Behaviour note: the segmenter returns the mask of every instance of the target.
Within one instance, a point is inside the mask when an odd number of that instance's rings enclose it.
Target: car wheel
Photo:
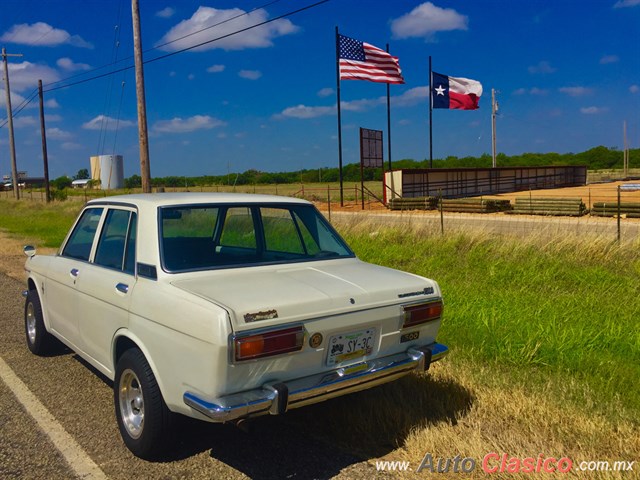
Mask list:
[[[124,442],[133,454],[144,459],[154,459],[164,453],[170,436],[171,413],[165,403],[152,370],[142,352],[135,347],[126,351],[117,362],[114,386],[114,400],[117,420],[120,432]]]
[[[27,345],[31,352],[37,355],[45,355],[51,351],[55,342],[55,338],[46,330],[43,319],[41,303],[37,291],[34,289],[28,291],[25,304],[25,332]]]

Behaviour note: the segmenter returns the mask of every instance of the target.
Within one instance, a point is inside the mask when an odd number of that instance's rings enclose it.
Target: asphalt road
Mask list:
[[[147,462],[134,457],[122,443],[116,424],[113,406],[111,383],[69,350],[63,348],[55,355],[43,359],[31,354],[24,341],[22,283],[0,274],[1,307],[0,312],[0,479],[45,479],[101,478],[120,479],[140,478],[159,479],[232,479],[239,478],[278,479],[345,478],[353,479],[381,477],[373,465],[349,452],[337,449],[328,442],[310,436],[314,426],[308,424],[310,415],[296,416],[294,412],[281,417],[264,417],[253,421],[250,434],[230,425],[217,425],[185,419],[176,430],[176,448],[162,462]],[[25,407],[14,392],[16,383],[20,383],[50,415],[49,422],[42,421],[42,413],[33,417],[30,412],[37,410],[33,405]]]

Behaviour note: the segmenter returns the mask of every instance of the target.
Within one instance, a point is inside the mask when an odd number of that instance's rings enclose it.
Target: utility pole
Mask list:
[[[495,97],[495,89],[492,89],[492,149],[492,167],[495,168],[497,167],[497,161],[496,156],[497,158],[496,145],[496,114],[498,110],[498,104]]]
[[[49,174],[48,163],[48,158],[46,138],[45,122],[43,102],[43,93],[42,80],[38,80],[38,85],[39,98],[40,120],[41,127],[42,149],[44,169],[45,186],[46,202],[49,203],[51,199],[50,194]]]
[[[141,38],[141,31],[139,13],[139,4],[138,0],[132,0],[132,13],[135,67],[138,121],[141,179],[143,193],[151,193],[151,184],[149,152],[146,111],[146,105],[144,83],[144,77]]]
[[[4,76],[5,84],[6,102],[7,114],[9,133],[10,151],[12,166],[12,183],[15,199],[18,200],[20,196],[19,191],[15,147],[13,121],[10,92],[7,57],[11,56],[16,57],[21,57],[23,54],[7,54],[4,46],[2,49],[2,54],[4,66]]]

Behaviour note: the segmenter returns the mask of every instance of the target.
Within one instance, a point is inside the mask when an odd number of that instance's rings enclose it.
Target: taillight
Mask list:
[[[300,326],[261,333],[237,337],[233,339],[234,344],[235,360],[240,361],[260,358],[293,352],[301,350],[304,340],[304,328]]]
[[[443,304],[441,300],[423,304],[411,305],[403,307],[404,315],[404,319],[402,328],[406,328],[425,323],[439,319],[441,317],[443,310]]]

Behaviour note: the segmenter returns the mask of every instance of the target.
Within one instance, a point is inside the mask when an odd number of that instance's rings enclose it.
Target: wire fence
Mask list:
[[[550,190],[539,190],[454,200],[431,198],[412,199],[413,203],[392,211],[383,203],[382,186],[379,182],[367,182],[363,190],[359,184],[344,184],[341,204],[339,186],[335,183],[321,184],[247,185],[238,186],[220,185],[197,187],[159,187],[155,191],[174,192],[226,192],[266,194],[301,198],[311,201],[332,221],[338,219],[342,222],[359,222],[364,219],[387,225],[421,225],[428,233],[441,234],[462,231],[480,231],[492,235],[507,235],[525,237],[534,235],[554,240],[577,236],[587,241],[602,239],[640,246],[640,184],[632,182],[612,182]],[[86,202],[91,199],[126,193],[140,193],[140,189],[110,191],[83,189],[68,189],[66,201]],[[21,191],[22,201],[45,202],[45,193],[41,189]],[[0,198],[13,199],[13,191],[2,191]],[[488,207],[497,204],[500,208]]]

